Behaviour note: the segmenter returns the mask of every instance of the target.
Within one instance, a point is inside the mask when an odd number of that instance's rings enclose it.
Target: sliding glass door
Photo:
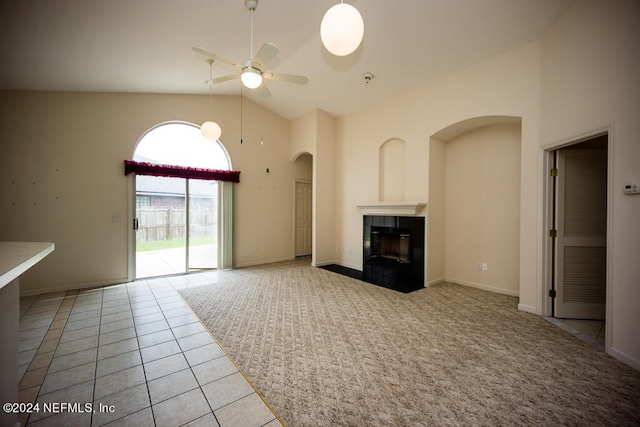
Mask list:
[[[145,176],[136,176],[136,277],[141,278],[184,273],[190,271],[212,269],[217,268],[218,193],[218,181],[192,180],[176,178]]]
[[[218,247],[218,181],[188,180],[189,193],[188,202],[188,225],[189,229],[188,236],[188,270],[194,270],[217,269]]]

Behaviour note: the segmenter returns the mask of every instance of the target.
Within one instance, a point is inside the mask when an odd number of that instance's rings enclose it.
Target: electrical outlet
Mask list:
[[[482,270],[484,271],[488,270],[488,264],[486,263],[482,263]]]
[[[482,262],[480,261],[476,261],[476,263],[475,267],[477,270],[481,270],[482,268]]]

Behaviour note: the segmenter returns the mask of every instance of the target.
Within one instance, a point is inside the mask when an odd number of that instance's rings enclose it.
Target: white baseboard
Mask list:
[[[639,371],[640,371],[640,361],[615,348],[616,347],[612,347],[608,352],[611,356]]]
[[[534,314],[538,314],[536,308],[536,307],[526,305],[522,304],[518,304],[518,310]]]
[[[514,291],[492,286],[478,283],[461,280],[453,278],[446,278],[445,276],[444,281],[461,285],[480,289],[497,293],[504,294],[517,297],[519,296],[519,291]]]
[[[348,263],[337,263],[337,262],[333,264],[335,264],[340,265],[344,267],[353,269],[358,271],[362,271],[362,266],[350,264]]]
[[[40,295],[45,293],[64,292],[72,290],[88,289],[107,286],[131,282],[128,278],[123,278],[121,279],[113,279],[101,281],[75,284],[52,287],[31,289],[20,293],[20,297],[27,296]]]
[[[283,257],[281,258],[276,258],[268,259],[264,260],[252,261],[236,264],[237,265],[233,268],[241,268],[262,265],[267,264],[294,260],[296,258],[287,257]]]
[[[316,262],[314,266],[316,267],[320,267],[328,265],[336,264],[337,265],[342,265],[335,261],[324,261],[322,262]]]
[[[446,282],[446,280],[444,277],[439,279],[433,280],[427,283],[425,287],[429,287],[430,286],[435,285]]]

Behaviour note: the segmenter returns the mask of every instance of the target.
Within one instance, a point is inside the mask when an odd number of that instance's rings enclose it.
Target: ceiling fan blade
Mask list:
[[[216,78],[207,81],[204,83],[210,83],[217,84],[221,83],[238,78],[240,77],[240,73],[235,73],[237,74],[233,74]]]
[[[257,90],[258,90],[260,96],[264,98],[269,98],[271,95],[271,93],[267,87],[266,82],[263,80],[262,84],[260,86]]]
[[[207,57],[211,58],[215,60],[232,66],[238,68],[242,68],[242,65],[236,63],[226,58],[220,56],[211,52],[206,49],[199,47],[192,47],[193,51]]]
[[[291,74],[270,72],[271,71],[263,71],[262,74],[264,78],[274,80],[283,81],[291,83],[300,84],[304,84],[308,83],[309,79],[304,76]]]
[[[278,54],[279,50],[277,46],[271,43],[264,43],[253,59],[252,64],[257,68],[261,69],[272,59]]]

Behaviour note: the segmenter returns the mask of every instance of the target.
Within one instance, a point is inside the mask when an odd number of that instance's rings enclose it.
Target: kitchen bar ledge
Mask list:
[[[2,349],[0,353],[0,403],[4,404],[17,402],[18,396],[18,352],[19,330],[19,277],[53,251],[55,247],[54,243],[32,242],[0,242],[0,345]],[[15,426],[17,422],[17,414],[1,410],[0,415],[0,426]]]
[[[0,288],[2,288],[18,277],[27,270],[40,261],[53,251],[55,247],[54,243],[46,242],[0,242]]]

